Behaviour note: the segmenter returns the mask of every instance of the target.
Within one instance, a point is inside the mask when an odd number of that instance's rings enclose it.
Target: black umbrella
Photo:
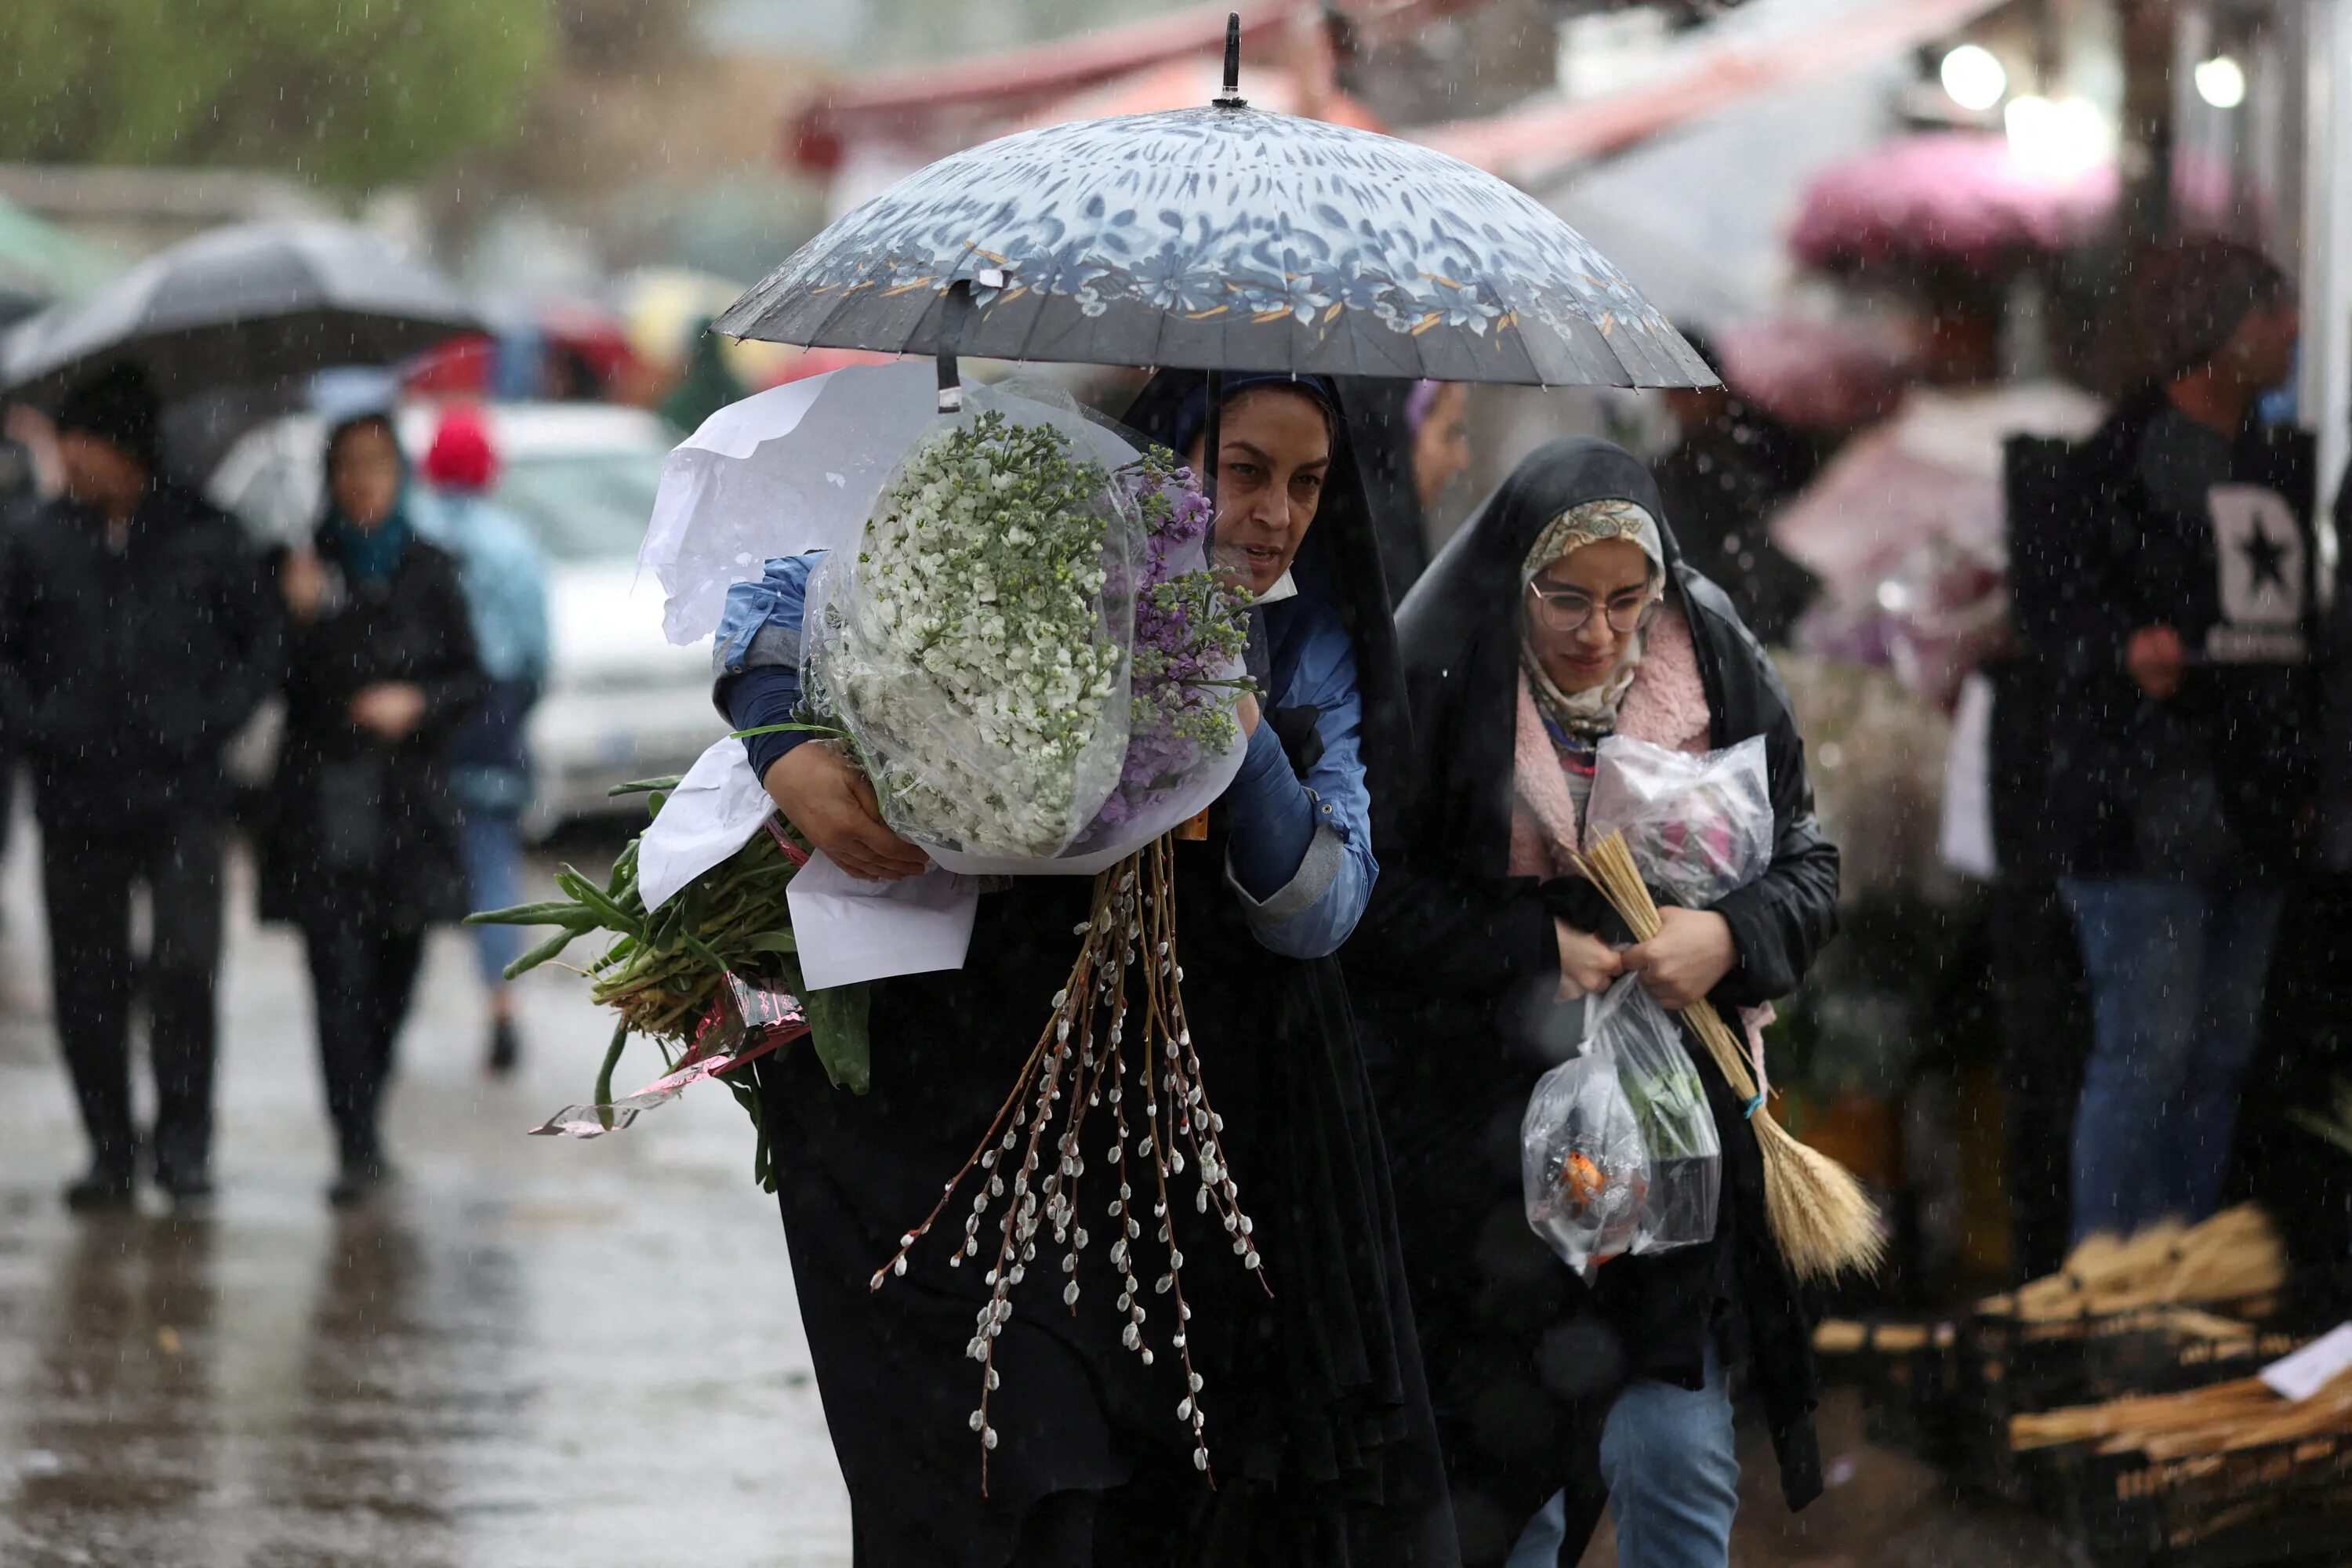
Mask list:
[[[1497,178],[1425,147],[1360,130],[1251,110],[1238,97],[1238,29],[1229,31],[1225,91],[1212,107],[1056,125],[1002,139],[934,163],[830,226],[731,307],[715,324],[725,334],[808,345],[1029,360],[1553,384],[1712,385],[1717,378],[1623,276],[1557,216]]]
[[[47,405],[76,380],[113,362],[131,360],[144,365],[167,401],[229,384],[266,384],[334,365],[390,363],[478,323],[456,288],[431,267],[404,257],[380,236],[340,223],[299,222],[245,225],[212,231],[160,253],[74,304],[54,306],[16,325],[0,342],[0,393]]]

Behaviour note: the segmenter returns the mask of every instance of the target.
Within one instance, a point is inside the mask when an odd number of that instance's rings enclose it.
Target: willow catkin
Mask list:
[[[1797,1140],[1776,1122],[1768,1105],[1758,1105],[1750,1119],[1762,1154],[1768,1221],[1786,1261],[1801,1280],[1826,1279],[1846,1270],[1872,1272],[1885,1255],[1885,1236],[1874,1205],[1853,1175],[1829,1157]],[[1655,936],[1663,925],[1659,912],[1621,835],[1612,833],[1586,853],[1565,845],[1578,870],[1598,888],[1642,942]],[[1682,1014],[1706,1048],[1737,1098],[1754,1101],[1759,1092],[1745,1049],[1710,1002],[1701,998]]]

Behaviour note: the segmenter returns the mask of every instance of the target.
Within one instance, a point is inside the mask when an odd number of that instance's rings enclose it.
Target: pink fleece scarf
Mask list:
[[[1699,753],[1708,749],[1711,717],[1688,626],[1679,609],[1670,605],[1663,608],[1646,634],[1640,665],[1619,709],[1614,732],[1682,752]],[[1566,856],[1558,845],[1580,843],[1580,825],[1555,749],[1538,712],[1525,675],[1518,679],[1515,746],[1515,790],[1510,837],[1509,872],[1515,876],[1549,877],[1568,874]]]

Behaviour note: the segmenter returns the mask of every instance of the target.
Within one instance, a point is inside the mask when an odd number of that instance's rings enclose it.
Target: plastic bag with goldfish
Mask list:
[[[1523,1194],[1528,1223],[1559,1258],[1588,1276],[1599,1261],[1630,1251],[1638,1237],[1651,1182],[1650,1156],[1634,1108],[1621,1085],[1615,1062],[1606,1051],[1589,1050],[1544,1074],[1532,1092],[1522,1123]]]

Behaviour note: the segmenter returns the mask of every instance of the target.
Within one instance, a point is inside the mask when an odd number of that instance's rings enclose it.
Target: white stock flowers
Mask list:
[[[1128,617],[1133,522],[1115,506],[1109,472],[1076,456],[1061,431],[984,412],[934,429],[905,458],[876,504],[856,559],[853,589],[833,598],[814,652],[819,700],[856,718],[852,726],[887,817],[903,833],[964,849],[999,855],[1052,857],[1083,831],[1118,778],[1128,740]]]

